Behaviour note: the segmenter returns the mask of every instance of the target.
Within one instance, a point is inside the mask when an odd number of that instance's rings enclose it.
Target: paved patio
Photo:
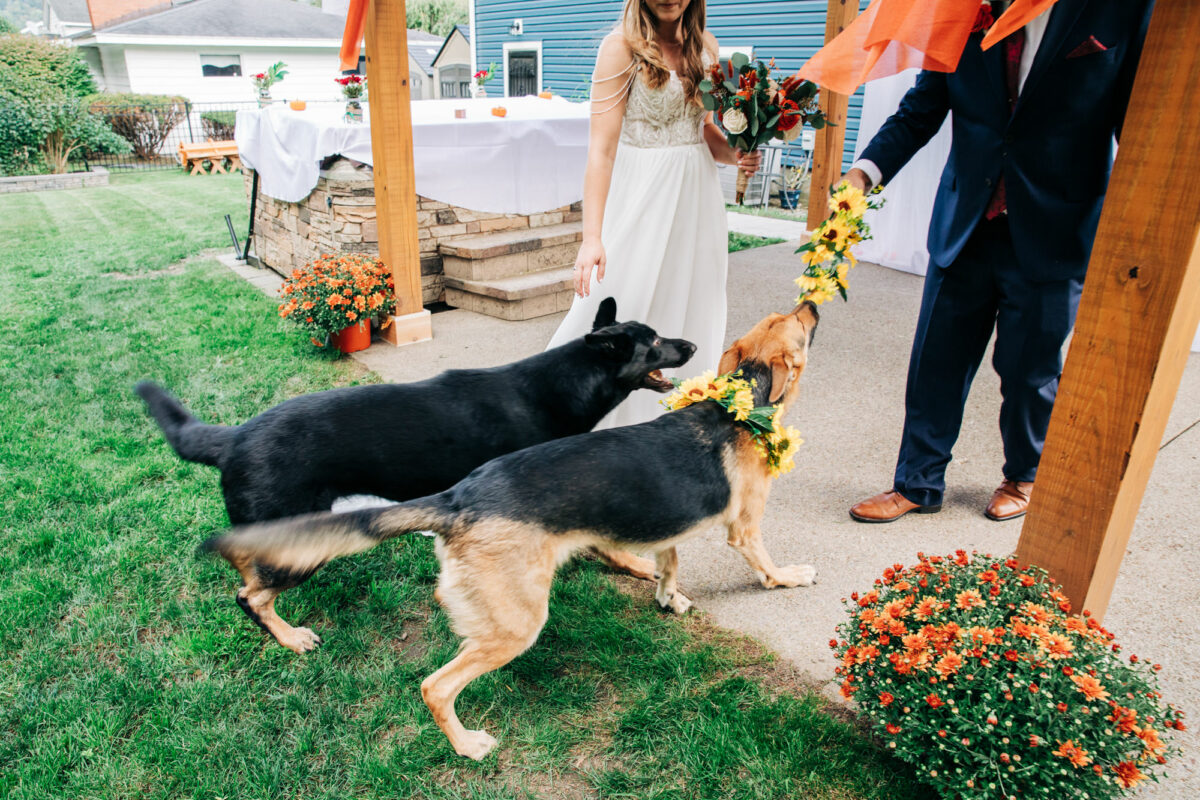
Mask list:
[[[887,564],[915,561],[915,552],[948,553],[959,547],[1003,554],[1015,548],[1021,522],[994,523],[981,512],[1000,478],[1001,450],[996,421],[999,407],[998,379],[988,367],[981,370],[968,404],[964,426],[948,476],[950,486],[942,514],[908,517],[886,526],[853,523],[846,511],[856,500],[889,488],[903,412],[904,375],[922,286],[920,278],[864,263],[852,274],[851,301],[824,305],[799,404],[788,418],[806,437],[795,471],[776,482],[764,521],[764,537],[778,563],[808,562],[819,567],[817,586],[764,592],[739,556],[726,546],[719,532],[681,546],[681,587],[719,624],[752,634],[819,680],[831,678],[834,662],[826,644],[843,615],[839,598],[870,585]],[[1200,354],[1191,355],[1105,622],[1130,652],[1163,664],[1162,687],[1167,698],[1194,714],[1200,707],[1200,628],[1195,625],[1200,575],[1193,567],[1194,533],[1200,530],[1200,504],[1192,505],[1192,493],[1200,483]],[[449,311],[433,316],[434,340],[400,349],[377,343],[358,358],[388,381],[405,382],[429,377],[449,368],[498,365],[542,350],[561,315],[515,324],[462,311]],[[729,342],[771,310],[786,310],[794,293],[794,245],[783,244],[731,254],[729,282]],[[1138,797],[1157,800],[1200,797],[1200,742],[1194,728],[1177,738],[1185,752],[1172,765],[1170,782],[1145,789]]]

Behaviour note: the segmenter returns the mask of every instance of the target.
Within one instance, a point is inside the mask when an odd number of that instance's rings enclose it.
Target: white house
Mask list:
[[[432,62],[434,98],[457,98],[470,96],[470,89],[472,56],[469,26],[460,24],[448,35]]]
[[[256,96],[251,76],[282,60],[286,65],[288,76],[271,90],[277,100],[336,101],[342,97],[334,79],[341,76],[338,56],[344,25],[344,13],[327,13],[319,8],[290,0],[177,0],[173,5],[152,7],[131,18],[122,16],[105,25],[70,35],[69,40],[81,50],[103,91],[179,95],[197,103],[253,102]],[[414,100],[432,96],[432,60],[443,40],[421,31],[409,31],[410,67]],[[53,4],[112,5],[113,0],[45,0]]]

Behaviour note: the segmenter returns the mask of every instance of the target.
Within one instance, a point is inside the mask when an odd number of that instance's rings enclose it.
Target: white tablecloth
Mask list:
[[[581,200],[590,114],[588,105],[559,98],[516,98],[413,101],[412,106],[416,193],[430,199],[473,210],[495,213],[538,213]],[[303,111],[293,111],[282,103],[267,108],[237,112],[235,136],[243,162],[260,173],[260,191],[279,200],[296,203],[308,195],[317,183],[320,160],[336,154],[365,163],[372,164],[368,103],[363,124],[344,123],[341,105],[313,104]],[[490,111],[498,105],[508,110],[505,117],[495,117]],[[466,119],[455,119],[455,109],[465,109]]]

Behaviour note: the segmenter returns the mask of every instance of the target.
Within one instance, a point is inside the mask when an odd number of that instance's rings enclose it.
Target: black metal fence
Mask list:
[[[151,104],[108,106],[100,104],[93,106],[93,111],[104,118],[117,134],[130,143],[131,152],[123,154],[77,153],[71,158],[71,171],[85,171],[94,166],[102,166],[112,171],[157,170],[180,167],[179,150],[180,144],[233,140],[236,111],[257,108],[256,102],[198,103],[182,101]]]

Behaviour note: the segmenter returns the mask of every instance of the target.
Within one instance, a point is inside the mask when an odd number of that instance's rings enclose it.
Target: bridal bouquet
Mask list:
[[[882,208],[883,200],[871,199],[882,190],[882,186],[875,187],[868,196],[844,180],[830,195],[829,205],[832,215],[813,230],[810,240],[797,250],[806,266],[802,275],[795,280],[801,291],[796,303],[807,300],[819,305],[839,294],[846,301],[847,277],[848,270],[857,263],[851,248],[860,242],[870,238],[869,227],[864,220],[866,210]]]
[[[698,83],[704,108],[713,111],[725,132],[730,146],[749,154],[774,138],[790,143],[799,136],[805,123],[818,130],[828,124],[817,103],[818,86],[793,75],[777,83],[772,77],[773,59],[769,65],[759,60],[752,65],[743,53],[733,53],[724,72],[719,64],[713,66],[710,77]],[[744,172],[739,171],[737,182],[737,203],[742,204],[748,181]]]

